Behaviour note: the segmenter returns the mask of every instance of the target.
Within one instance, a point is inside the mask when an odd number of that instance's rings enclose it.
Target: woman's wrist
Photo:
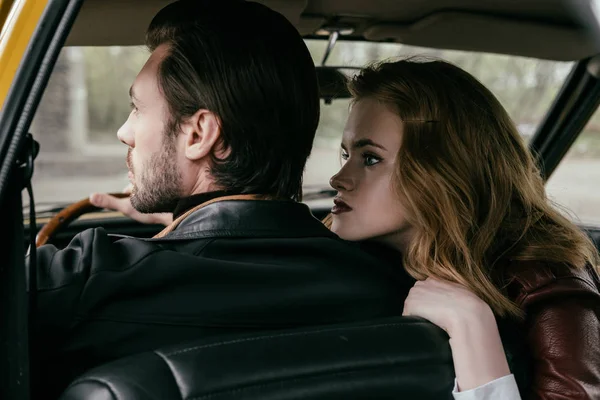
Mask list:
[[[455,315],[452,316],[451,321],[448,325],[446,330],[451,339],[458,336],[464,338],[482,331],[493,329],[497,330],[497,326],[494,314],[488,304],[482,301],[479,301],[464,309],[455,310]]]
[[[510,372],[495,319],[491,309],[486,308],[481,309],[474,313],[465,313],[454,322],[449,334],[459,391],[469,390],[510,374]]]

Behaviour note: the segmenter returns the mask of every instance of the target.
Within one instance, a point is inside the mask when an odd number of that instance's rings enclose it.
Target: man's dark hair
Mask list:
[[[301,196],[302,177],[306,161],[310,153],[319,118],[319,98],[314,63],[302,38],[290,22],[280,14],[260,4],[238,0],[181,0],[166,6],[153,18],[146,35],[146,45],[152,51],[162,44],[169,44],[169,55],[160,63],[158,75],[159,85],[165,96],[171,112],[171,124],[177,127],[182,120],[193,115],[200,109],[206,109],[216,114],[220,120],[222,145],[231,150],[229,155],[221,160],[212,155],[214,164],[211,174],[223,189],[234,192],[264,194],[299,200]],[[179,129],[166,129],[172,132]]]

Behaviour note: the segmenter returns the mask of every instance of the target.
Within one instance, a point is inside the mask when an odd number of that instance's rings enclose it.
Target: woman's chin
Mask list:
[[[351,229],[347,229],[341,224],[336,224],[335,219],[331,227],[331,231],[339,237],[344,240],[349,241],[361,241],[367,239],[360,232],[356,232],[356,230]]]

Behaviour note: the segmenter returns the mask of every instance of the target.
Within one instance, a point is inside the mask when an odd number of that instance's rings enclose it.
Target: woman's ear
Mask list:
[[[185,137],[185,153],[186,158],[192,161],[196,161],[203,158],[217,150],[219,146],[221,135],[220,119],[212,112],[204,109],[199,109],[196,113],[181,124],[181,130]]]

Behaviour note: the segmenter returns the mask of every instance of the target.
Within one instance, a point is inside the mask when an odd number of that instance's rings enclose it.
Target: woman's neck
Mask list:
[[[409,248],[412,239],[414,235],[413,229],[411,228],[407,230],[398,231],[370,239],[370,240],[386,245],[405,255]]]

